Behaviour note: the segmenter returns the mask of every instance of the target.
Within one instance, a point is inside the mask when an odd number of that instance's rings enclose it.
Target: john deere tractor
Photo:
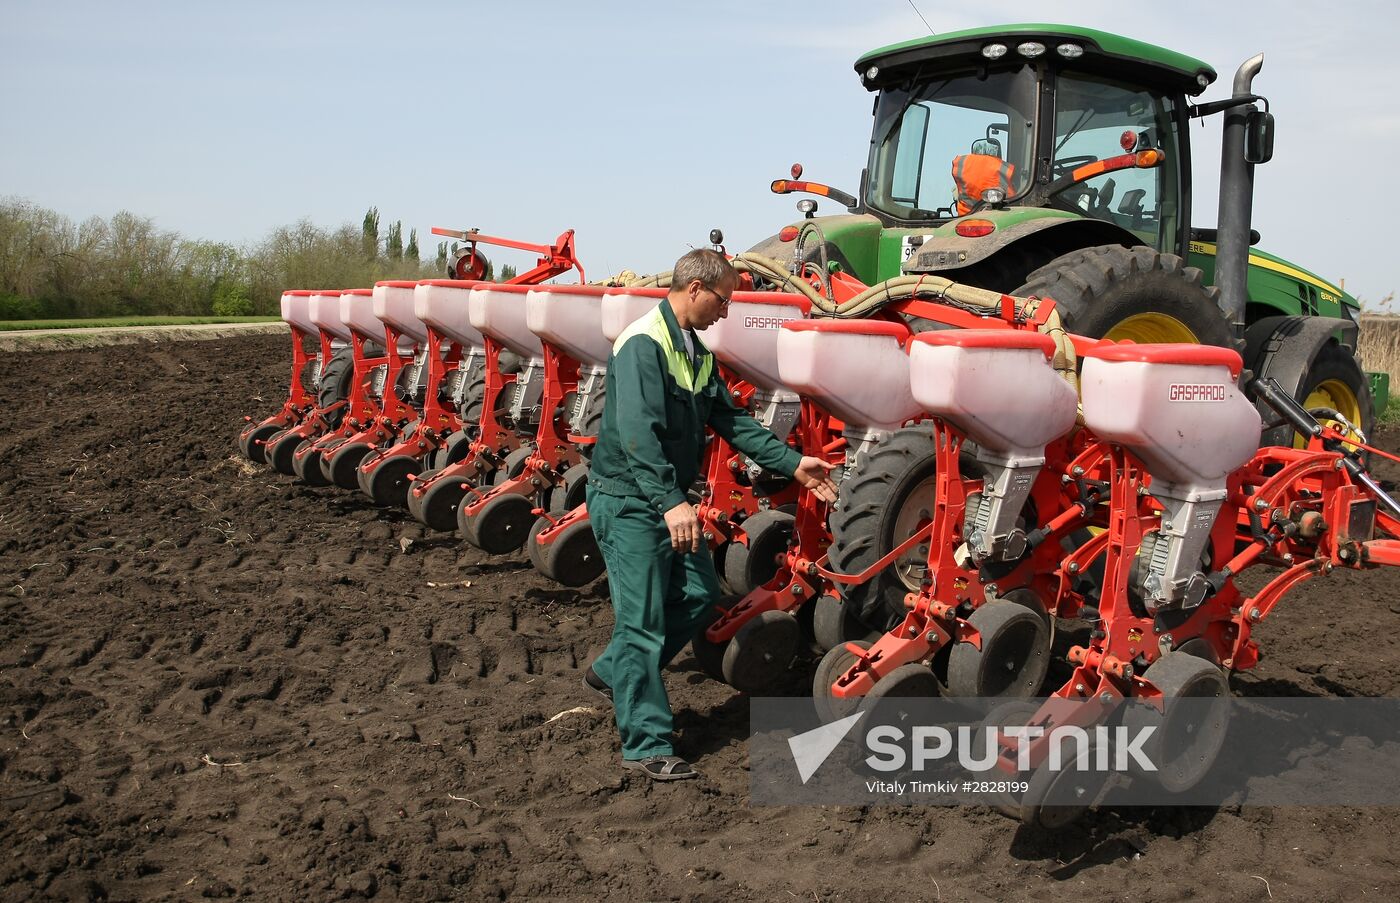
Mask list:
[[[1309,270],[1254,248],[1260,237],[1250,227],[1254,168],[1272,155],[1273,119],[1266,100],[1251,90],[1262,54],[1239,67],[1230,98],[1193,103],[1218,77],[1211,65],[1179,53],[1101,31],[1060,25],[1024,24],[933,35],[874,50],[855,63],[862,85],[876,95],[869,160],[856,196],[800,177],[773,182],[774,192],[808,192],[844,205],[847,214],[816,216],[813,198],[798,203],[807,218],[795,224],[809,244],[795,255],[791,227],[751,249],[758,255],[845,270],[870,285],[904,274],[930,274],[1003,293],[1052,297],[1073,333],[1141,342],[1196,342],[1236,347],[1254,373],[1272,376],[1310,409],[1329,408],[1368,433],[1388,397],[1386,376],[1364,373],[1355,359],[1358,302]],[[894,545],[907,493],[931,478],[932,457],[926,442],[896,434],[887,449],[853,470],[833,519],[832,563],[857,571]],[[1223,117],[1223,151],[1216,230],[1192,228],[1190,128],[1193,118]],[[852,591],[861,616],[873,628],[902,613],[902,595],[918,587],[890,575]],[[1260,437],[1263,444],[1285,444],[1294,439],[1288,427],[1276,427]],[[872,504],[885,512],[872,523]]]
[[[1388,398],[1386,375],[1363,373],[1355,361],[1357,299],[1302,267],[1252,247],[1260,237],[1250,229],[1254,164],[1266,162],[1272,151],[1272,116],[1251,87],[1263,55],[1241,65],[1230,99],[1192,104],[1218,77],[1210,65],[1182,54],[1112,34],[1072,26],[1032,24],[976,29],[921,38],[871,51],[855,63],[864,87],[876,94],[869,161],[857,197],[813,181],[779,180],[777,192],[809,191],[846,205],[850,213],[808,219],[822,231],[826,261],[871,284],[907,273],[928,273],[1002,292],[1053,296],[1073,332],[1148,343],[1179,341],[1238,346],[1254,371],[1269,373],[1311,407],[1329,406],[1366,431]],[[1192,228],[1190,129],[1191,120],[1222,113],[1225,131],[1217,230]],[[752,250],[774,258],[790,256],[791,246],[773,237]]]

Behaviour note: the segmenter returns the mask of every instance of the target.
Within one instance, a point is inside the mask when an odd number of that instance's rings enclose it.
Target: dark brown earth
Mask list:
[[[679,748],[704,772],[702,781],[660,786],[622,775],[611,715],[580,689],[579,671],[607,640],[611,619],[603,583],[582,592],[559,590],[536,575],[523,555],[493,559],[337,489],[306,489],[234,456],[240,415],[274,410],[285,387],[286,338],[246,338],[0,356],[0,392],[10,419],[0,449],[0,901],[58,899],[531,899],[839,900],[902,899],[1394,899],[1400,814],[1394,809],[1157,810],[1098,813],[1059,836],[1033,832],[983,809],[753,808],[748,805],[746,699],[692,672],[688,656],[667,677],[678,714]],[[1268,656],[1256,671],[1233,679],[1237,693],[1400,695],[1400,580],[1394,572],[1344,573],[1304,587],[1258,632]]]

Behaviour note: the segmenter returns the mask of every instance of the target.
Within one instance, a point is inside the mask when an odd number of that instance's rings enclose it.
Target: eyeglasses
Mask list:
[[[705,288],[717,297],[723,307],[727,307],[732,302],[732,291],[730,296],[721,295],[717,290],[706,285]]]

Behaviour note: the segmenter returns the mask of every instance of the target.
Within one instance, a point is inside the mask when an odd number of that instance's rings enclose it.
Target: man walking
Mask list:
[[[671,709],[660,672],[710,618],[720,591],[713,561],[686,491],[698,477],[706,425],[766,470],[788,474],[827,501],[835,501],[836,487],[827,475],[834,465],[797,453],[732,403],[712,356],[695,334],[724,317],[740,278],[725,258],[712,249],[691,250],[675,264],[668,298],[628,327],[615,342],[607,373],[606,399],[586,492],[590,521],[606,565],[616,621],[610,645],[585,673],[585,683],[613,701],[622,744],[623,765],[656,780],[677,780],[697,776],[689,764],[673,753]]]

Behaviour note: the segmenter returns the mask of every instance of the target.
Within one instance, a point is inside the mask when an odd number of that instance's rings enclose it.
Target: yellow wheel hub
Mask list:
[[[1116,341],[1128,340],[1141,344],[1176,343],[1199,343],[1199,339],[1185,324],[1168,314],[1156,313],[1142,313],[1125,318],[1108,331],[1104,338]]]
[[[1312,389],[1302,405],[1309,410],[1321,407],[1330,408],[1338,412],[1356,427],[1361,428],[1361,408],[1360,401],[1350,387],[1343,381],[1334,379],[1324,381]],[[1306,445],[1301,435],[1295,433],[1294,446],[1300,449]],[[1341,430],[1342,426],[1335,421],[1323,420],[1324,424]],[[1355,447],[1348,444],[1349,449]]]

